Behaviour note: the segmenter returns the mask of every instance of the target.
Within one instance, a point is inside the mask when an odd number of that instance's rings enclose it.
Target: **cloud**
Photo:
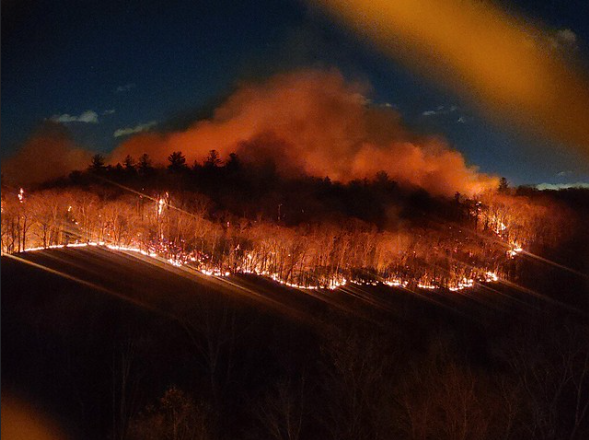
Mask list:
[[[422,115],[428,117],[428,116],[447,115],[457,111],[458,110],[458,106],[454,105],[449,106],[449,107],[443,105],[439,105],[435,110],[427,110],[423,112],[422,111]]]
[[[64,123],[80,122],[81,123],[98,123],[98,115],[95,111],[91,110],[87,110],[78,116],[67,114],[60,114],[54,115],[50,118],[53,122]]]
[[[103,115],[111,115],[116,113],[115,109],[109,109],[105,110],[102,114]]]
[[[130,127],[117,129],[114,133],[115,138],[134,134],[146,131],[157,125],[157,121],[149,121],[151,122],[143,123],[139,124],[134,127]]]
[[[414,71],[452,91],[467,100],[483,114],[497,122],[541,138],[548,138],[556,145],[568,146],[589,155],[589,80],[586,72],[570,61],[565,51],[556,51],[543,41],[548,35],[560,44],[574,44],[577,36],[569,29],[563,29],[555,33],[549,29],[531,24],[502,10],[497,2],[468,0],[320,0],[326,9],[344,24],[376,43],[383,52],[404,63]]]
[[[544,183],[536,185],[536,188],[540,190],[552,190],[575,189],[589,189],[589,183],[583,182],[579,182],[575,183],[570,183],[556,184]]]
[[[569,51],[577,49],[577,35],[570,29],[567,28],[554,31],[545,36],[546,40],[552,49],[558,50]]]
[[[577,37],[575,33],[572,30],[568,29],[561,29],[563,30],[558,30],[556,33],[558,39],[562,41],[564,41],[570,44],[575,44],[577,41]]]
[[[278,172],[284,175],[295,176],[303,174],[347,182],[353,179],[371,178],[381,170],[402,185],[422,187],[434,194],[454,195],[457,190],[466,195],[497,187],[498,179],[478,172],[476,167],[467,165],[463,156],[439,137],[425,136],[413,133],[402,124],[399,112],[392,108],[368,104],[366,96],[369,85],[346,82],[339,71],[304,70],[275,76],[264,83],[243,85],[215,110],[211,118],[195,122],[186,129],[177,131],[140,133],[123,142],[112,154],[110,162],[121,162],[126,155],[137,157],[147,152],[155,162],[164,163],[172,151],[182,151],[189,162],[202,161],[211,149],[219,150],[222,159],[235,151],[244,162],[255,164],[274,163]]]
[[[558,172],[557,175],[559,177],[563,177],[568,176],[573,174],[573,172],[569,170],[565,170],[565,171]]]
[[[61,177],[74,170],[83,169],[90,163],[91,153],[77,146],[72,140],[66,127],[60,124],[47,121],[29,138],[15,155],[2,162],[2,173],[10,180],[19,184],[25,184],[40,183],[44,181]]]
[[[120,93],[128,92],[132,89],[136,87],[136,84],[134,83],[127,83],[127,84],[119,86],[115,89],[115,92]]]

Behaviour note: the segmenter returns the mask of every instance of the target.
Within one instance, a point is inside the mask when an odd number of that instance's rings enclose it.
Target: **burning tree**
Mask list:
[[[336,287],[348,281],[363,282],[383,282],[396,286],[413,285],[424,289],[445,288],[456,291],[472,287],[476,281],[492,281],[511,272],[510,260],[525,249],[553,244],[564,236],[563,220],[550,219],[558,211],[554,204],[533,202],[529,198],[498,191],[485,192],[473,200],[459,195],[453,199],[432,198],[425,192],[410,193],[402,198],[399,188],[382,175],[372,182],[353,182],[346,186],[325,181],[312,180],[301,183],[333,197],[369,195],[373,203],[381,203],[373,212],[394,213],[395,221],[372,223],[373,213],[364,217],[351,204],[352,213],[333,219],[319,213],[310,218],[293,215],[293,210],[311,207],[317,212],[317,204],[308,204],[287,194],[282,197],[292,203],[277,203],[273,200],[257,199],[262,205],[255,216],[238,215],[233,209],[219,209],[222,202],[229,199],[212,200],[209,196],[188,188],[173,191],[160,189],[162,183],[174,188],[181,182],[190,186],[189,173],[182,152],[174,152],[170,157],[169,173],[146,177],[144,168],[151,165],[148,157],[141,156],[138,173],[132,177],[141,186],[153,178],[158,187],[148,192],[107,189],[104,182],[95,186],[62,190],[48,189],[26,193],[21,190],[4,195],[2,223],[2,252],[15,252],[68,244],[103,243],[119,248],[135,249],[210,273],[224,274],[232,272],[255,273],[295,287]],[[215,183],[223,185],[224,168],[234,166],[237,160],[233,157],[224,167],[213,150],[205,164]],[[282,207],[280,219],[274,213],[266,217],[264,205]],[[109,179],[122,178],[114,169],[104,170]],[[245,179],[249,168],[239,165],[240,179]],[[239,184],[255,185],[259,176],[253,175],[251,182]],[[235,185],[234,176],[227,179],[228,185]],[[134,167],[132,159],[128,158],[126,167]],[[213,194],[219,191],[206,186]],[[94,158],[94,166],[101,161]]]

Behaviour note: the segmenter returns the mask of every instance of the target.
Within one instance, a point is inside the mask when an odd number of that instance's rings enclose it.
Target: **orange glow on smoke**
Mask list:
[[[198,122],[186,131],[169,133],[145,133],[130,138],[113,153],[111,160],[116,163],[129,154],[136,158],[147,152],[155,161],[163,164],[173,151],[183,151],[190,165],[195,161],[202,162],[210,149],[218,150],[223,158],[235,151],[242,160],[257,163],[273,160],[282,174],[296,175],[301,173],[343,181],[374,176],[380,170],[386,171],[391,178],[403,183],[422,187],[435,194],[453,195],[457,191],[467,194],[472,194],[497,185],[497,179],[477,172],[476,167],[467,166],[461,153],[451,149],[445,141],[439,138],[421,136],[410,132],[401,124],[399,113],[390,108],[367,105],[365,85],[346,82],[338,71],[329,72],[310,70],[275,76],[265,83],[244,85],[217,110],[212,119]]]
[[[2,163],[2,173],[7,177],[22,184],[37,183],[61,177],[74,170],[83,170],[89,165],[92,154],[88,151],[77,147],[64,127],[53,123],[46,123],[42,128],[36,131],[16,154]]]

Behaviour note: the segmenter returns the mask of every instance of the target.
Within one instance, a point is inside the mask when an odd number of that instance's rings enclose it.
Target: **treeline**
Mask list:
[[[566,225],[575,219],[552,202],[532,202],[529,198],[510,194],[507,188],[472,199],[457,194],[453,199],[435,198],[420,189],[402,188],[382,172],[372,179],[344,184],[303,176],[287,178],[277,175],[271,163],[263,166],[243,164],[234,153],[226,164],[221,163],[216,152],[212,150],[204,163],[189,168],[180,152],[171,154],[167,168],[154,168],[146,155],[136,162],[128,156],[123,165],[105,166],[102,156],[95,156],[88,170],[74,173],[67,179],[51,183],[29,193],[3,194],[2,252],[18,252],[32,248],[80,242],[102,242],[117,246],[136,247],[182,263],[189,263],[199,268],[222,272],[252,272],[269,276],[291,284],[309,286],[324,286],[344,280],[406,280],[424,285],[456,288],[466,281],[486,279],[489,273],[510,277],[517,275],[517,263],[512,258],[522,249],[555,246],[572,229]]]

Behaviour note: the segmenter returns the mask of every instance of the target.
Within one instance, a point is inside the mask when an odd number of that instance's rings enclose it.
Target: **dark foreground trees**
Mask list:
[[[144,411],[136,416],[131,420],[127,436],[129,440],[207,440],[212,438],[209,432],[206,407],[196,404],[190,396],[175,387],[170,387],[156,405],[147,407]]]
[[[453,440],[457,439],[490,440],[496,439],[581,440],[589,434],[589,372],[587,336],[583,325],[567,323],[562,329],[553,329],[559,341],[558,347],[552,345],[555,337],[549,336],[546,344],[528,334],[506,334],[493,349],[488,361],[481,364],[459,345],[460,336],[439,333],[430,335],[428,344],[410,348],[390,332],[352,325],[348,331],[340,329],[326,336],[321,343],[321,355],[315,366],[307,365],[294,373],[285,371],[263,385],[263,391],[246,399],[247,438],[284,440],[313,439],[361,439]],[[172,387],[154,406],[149,406],[130,422],[129,439],[225,438],[223,422],[210,415],[215,410],[205,404],[194,404],[194,397]],[[225,399],[231,400],[236,396],[226,395]]]
[[[353,288],[313,295],[246,276],[231,280],[257,293],[250,297],[212,286],[226,283],[191,284],[181,276],[113,252],[72,250],[61,251],[59,259],[40,256],[38,262],[58,266],[66,258],[113,290],[120,286],[117,296],[90,290],[89,286],[36,268],[3,258],[2,300],[3,338],[3,386],[28,385],[31,396],[40,395],[52,411],[78,429],[79,438],[144,439],[374,439],[490,439],[584,440],[589,434],[589,338],[586,316],[548,299],[516,294],[506,288],[498,292],[479,291],[464,295],[420,294],[377,287]],[[84,251],[110,268],[102,282],[95,266],[84,267]],[[301,307],[282,313],[264,306],[281,301]],[[137,300],[148,302],[149,307],[136,307]]]

